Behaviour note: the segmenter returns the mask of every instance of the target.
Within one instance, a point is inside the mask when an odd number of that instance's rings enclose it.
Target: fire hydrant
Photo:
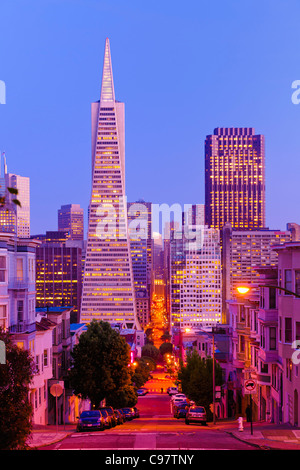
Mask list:
[[[238,431],[242,432],[244,430],[243,425],[243,417],[239,417],[238,420],[238,424],[239,426]]]

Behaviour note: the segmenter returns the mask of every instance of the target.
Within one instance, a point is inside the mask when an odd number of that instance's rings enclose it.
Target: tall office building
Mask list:
[[[92,191],[89,209],[89,220],[81,308],[81,321],[87,323],[95,319],[113,323],[117,323],[129,328],[140,328],[136,313],[135,297],[127,220],[127,207],[125,195],[125,138],[124,115],[124,103],[115,100],[114,87],[109,40],[106,38],[100,101],[92,104]]]
[[[265,160],[264,135],[255,135],[255,128],[215,128],[213,135],[206,136],[205,145],[205,212],[206,224],[211,227],[221,229],[227,222],[231,223],[233,229],[246,230],[253,230],[265,227]]]
[[[73,323],[79,321],[79,316],[81,299],[82,279],[82,247],[80,242],[75,242],[70,240],[67,232],[53,231],[47,231],[46,234],[31,237],[40,241],[40,245],[36,249],[36,306],[40,308],[45,307],[53,307],[72,306],[71,319]]]
[[[15,205],[16,221],[16,233],[19,238],[30,238],[30,181],[29,177],[26,177],[9,173],[6,177],[6,183],[7,187],[10,187],[18,190],[17,198],[20,202],[21,205]],[[13,199],[12,195],[9,199]]]
[[[84,212],[80,205],[76,204],[69,204],[67,205],[62,205],[58,212],[58,231],[63,231],[69,233],[69,238],[72,240],[84,240]]]
[[[0,164],[1,168],[0,181],[0,196],[1,200],[0,209],[0,229],[4,232],[16,233],[19,238],[30,238],[30,178],[14,174],[8,173],[5,154],[2,152]],[[16,195],[9,192],[7,188],[12,188],[19,191],[17,195]],[[17,199],[20,201],[21,205],[14,204],[12,199]]]
[[[205,205],[203,204],[192,204],[190,208],[188,208],[187,213],[186,215],[185,213],[185,217],[187,217],[187,224],[190,225],[197,226],[201,225],[205,225]]]
[[[132,261],[133,273],[135,292],[137,317],[141,326],[146,326],[150,320],[150,301],[152,293],[152,216],[151,203],[147,203],[140,199],[139,201],[127,203],[128,231],[130,238],[130,245]]]

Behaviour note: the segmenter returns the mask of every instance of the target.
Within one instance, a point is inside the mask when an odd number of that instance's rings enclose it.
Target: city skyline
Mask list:
[[[102,60],[101,38],[110,37],[117,70],[117,84],[121,99],[126,102],[127,201],[142,199],[156,203],[204,204],[204,138],[216,127],[253,127],[266,138],[266,226],[272,229],[285,229],[288,222],[297,222],[296,181],[299,170],[297,132],[300,108],[292,102],[292,82],[298,78],[295,66],[297,55],[297,31],[295,20],[300,6],[293,2],[295,15],[290,15],[290,8],[268,2],[251,4],[252,13],[259,7],[260,17],[251,31],[251,13],[245,15],[247,4],[236,7],[236,2],[230,1],[216,9],[193,2],[195,14],[189,5],[183,13],[175,1],[170,18],[169,1],[161,5],[158,13],[155,5],[142,7],[132,4],[126,10],[119,2],[112,8],[107,2],[101,6],[76,2],[68,23],[69,2],[46,2],[35,11],[36,2],[32,0],[26,13],[19,2],[18,14],[13,17],[10,5],[1,6],[4,28],[5,46],[0,53],[3,66],[0,79],[6,84],[6,104],[0,106],[1,150],[6,152],[9,167],[15,174],[26,174],[31,180],[31,233],[39,233],[55,229],[57,208],[64,204],[78,203],[84,209],[86,227],[88,200],[85,189],[90,186],[90,150],[89,103],[95,99],[99,86],[96,81]],[[24,16],[32,27],[22,46],[24,54],[19,65],[24,71],[21,81],[16,75],[14,57],[19,46],[18,35],[14,38],[8,28],[22,30]],[[16,111],[26,113],[26,121],[20,130],[21,148],[14,140]],[[173,80],[174,76],[182,76],[181,59],[184,53],[190,87],[183,86],[183,80]],[[205,45],[206,23],[215,25],[215,38]],[[50,34],[53,30],[54,16],[58,22],[56,39],[49,43]],[[94,41],[96,13],[103,13],[101,25],[97,24],[97,41]],[[275,27],[285,24],[285,35],[278,35]],[[154,21],[159,33],[151,38],[150,33]],[[169,30],[164,31],[166,17],[170,19]],[[34,20],[38,13],[41,18],[39,27]],[[208,60],[211,67],[201,71]],[[45,181],[41,176],[45,172],[50,176]],[[47,64],[43,58],[45,47],[47,52]],[[34,40],[41,32],[39,44]],[[235,34],[229,36],[230,25]],[[161,125],[154,125],[156,116]],[[52,144],[44,146],[45,139]],[[78,50],[80,61],[75,59]],[[120,22],[125,17],[129,22]]]
[[[300,336],[300,228],[297,187],[300,168],[298,134],[300,106],[300,77],[297,68],[300,4],[262,0],[218,0],[214,3],[191,1],[184,5],[176,0],[149,4],[103,0],[17,0],[0,4],[3,43],[0,52],[0,324],[0,399],[3,408],[0,426],[0,449],[125,449],[154,451],[247,448],[270,449],[274,437],[274,447],[300,446],[300,379],[297,354]],[[245,417],[252,436],[240,439]],[[28,442],[38,434],[44,443],[35,446]],[[200,435],[192,425],[198,423],[205,425]],[[111,429],[123,423],[124,433]],[[49,431],[55,444],[45,443]],[[127,422],[140,417],[139,425]]]

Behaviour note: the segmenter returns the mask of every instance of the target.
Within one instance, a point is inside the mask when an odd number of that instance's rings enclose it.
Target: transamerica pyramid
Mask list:
[[[100,101],[92,104],[92,189],[89,210],[89,216],[87,242],[81,304],[81,322],[88,323],[94,319],[120,324],[124,328],[140,328],[136,313],[136,308],[132,265],[127,223],[127,208],[125,192],[125,139],[124,116],[124,103],[115,100],[113,77],[109,40],[106,38]]]

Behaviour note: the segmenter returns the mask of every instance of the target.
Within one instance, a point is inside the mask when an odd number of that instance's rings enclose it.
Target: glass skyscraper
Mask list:
[[[264,135],[255,135],[255,128],[216,128],[213,134],[206,137],[205,144],[205,219],[208,227],[221,229],[227,222],[231,223],[233,229],[246,230],[253,230],[265,227],[265,160]]]

